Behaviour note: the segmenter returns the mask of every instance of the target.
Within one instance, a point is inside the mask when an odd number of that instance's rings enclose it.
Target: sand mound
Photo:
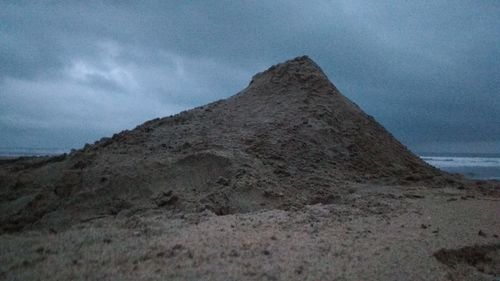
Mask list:
[[[101,216],[108,216],[154,208],[163,208],[176,212],[198,212],[207,209],[219,215],[252,211],[269,208],[297,208],[310,203],[338,201],[356,183],[413,184],[439,184],[442,174],[411,153],[378,123],[340,93],[316,64],[307,57],[300,57],[274,66],[254,76],[247,88],[232,97],[168,117],[149,121],[130,131],[125,131],[87,146],[68,155],[49,159],[26,159],[5,161],[0,164],[0,220],[3,231],[13,231],[33,227],[59,228]]]

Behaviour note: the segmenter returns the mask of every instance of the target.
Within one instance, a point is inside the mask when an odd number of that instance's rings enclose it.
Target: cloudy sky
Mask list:
[[[354,1],[73,1],[0,1],[0,149],[18,148],[74,148],[121,130],[132,128],[149,119],[168,115],[232,95],[246,86],[253,74],[287,59],[306,54],[317,62],[341,91],[379,121],[405,144],[415,151],[500,152],[500,1]]]

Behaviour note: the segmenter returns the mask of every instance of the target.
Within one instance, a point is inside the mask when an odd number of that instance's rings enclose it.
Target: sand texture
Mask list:
[[[344,280],[492,280],[500,276],[500,185],[498,181],[473,181],[432,168],[412,153],[371,117],[341,94],[316,64],[307,57],[298,57],[255,75],[246,89],[229,98],[171,116],[152,120],[137,127],[100,140],[68,155],[0,160],[0,279],[13,280]]]

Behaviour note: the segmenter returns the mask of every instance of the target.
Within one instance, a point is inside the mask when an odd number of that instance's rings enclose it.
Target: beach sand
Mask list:
[[[304,56],[274,66],[253,76],[249,86],[232,97],[171,116],[148,121],[132,130],[126,130],[67,154],[54,157],[0,160],[0,279],[11,280],[488,280],[499,277],[500,253],[500,185],[498,181],[474,181],[438,170],[412,153],[373,118],[339,92],[315,62]]]
[[[271,210],[253,213],[219,216],[207,211],[200,214],[181,214],[173,218],[165,211],[158,210],[144,214],[97,218],[59,233],[30,231],[13,235],[6,234],[0,235],[0,278],[7,280],[72,280],[79,279],[102,280],[486,280],[490,281],[500,276],[500,220],[500,199],[455,189],[429,189],[394,186],[360,186],[352,196],[350,204],[311,205],[296,211]]]

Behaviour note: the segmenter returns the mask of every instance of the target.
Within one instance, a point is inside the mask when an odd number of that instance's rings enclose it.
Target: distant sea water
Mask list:
[[[49,148],[0,148],[0,159],[3,158],[27,157],[30,156],[50,156],[59,155],[64,153],[68,153],[71,149]]]
[[[500,154],[450,154],[446,155],[432,154],[425,154],[420,157],[429,164],[447,172],[462,174],[466,177],[474,179],[489,179],[500,180]]]

